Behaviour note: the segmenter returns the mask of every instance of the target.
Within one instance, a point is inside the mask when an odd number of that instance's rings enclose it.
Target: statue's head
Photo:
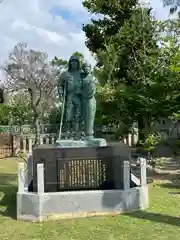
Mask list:
[[[86,61],[84,64],[83,62],[82,69],[86,74],[89,74],[91,71],[91,64]]]
[[[73,71],[80,70],[80,62],[78,58],[79,57],[74,56],[70,56],[72,57],[69,59],[68,69],[69,71]]]

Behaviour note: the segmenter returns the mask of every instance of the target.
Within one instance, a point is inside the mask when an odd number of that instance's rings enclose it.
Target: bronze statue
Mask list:
[[[96,109],[96,100],[95,96],[96,90],[96,82],[91,71],[91,65],[86,62],[81,66],[79,61],[76,56],[71,56],[68,65],[68,70],[61,74],[57,84],[59,97],[62,104],[62,112],[60,128],[59,134],[59,138],[57,142],[60,146],[106,146],[106,142],[105,139],[100,139],[94,138],[94,124]],[[61,136],[62,126],[66,126],[64,132],[68,132],[68,139],[64,140],[61,140]],[[81,132],[84,132],[84,138],[81,137]]]
[[[82,80],[83,84],[82,93],[82,104],[83,112],[82,112],[84,123],[84,130],[86,139],[90,139],[93,138],[94,131],[94,124],[96,109],[96,100],[95,96],[96,90],[96,85],[93,76],[91,72],[91,65],[86,62],[86,63],[83,64],[82,69]]]
[[[71,56],[68,66],[68,70],[61,75],[58,82],[58,91],[60,99],[63,102],[64,106],[64,113],[62,113],[64,118],[67,125],[66,131],[68,132],[68,136],[70,137],[74,137],[73,134],[75,132],[76,136],[79,131],[81,119],[81,95],[82,83],[80,65],[79,59],[75,56]]]

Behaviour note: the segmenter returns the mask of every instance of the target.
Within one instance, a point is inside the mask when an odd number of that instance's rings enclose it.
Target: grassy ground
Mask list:
[[[145,211],[141,211],[123,215],[110,217],[101,217],[85,219],[53,221],[42,223],[35,223],[23,222],[15,220],[16,212],[16,205],[15,201],[16,197],[16,172],[17,164],[16,160],[11,160],[0,160],[0,240],[19,240],[20,238],[24,240],[44,240],[48,239],[57,240],[83,240],[85,239],[92,240],[96,239],[101,240],[138,240],[167,239],[180,239],[180,192],[177,185],[174,185],[173,179],[177,179],[176,175],[166,174],[162,176],[162,174],[158,174],[155,181],[150,186],[150,208]]]

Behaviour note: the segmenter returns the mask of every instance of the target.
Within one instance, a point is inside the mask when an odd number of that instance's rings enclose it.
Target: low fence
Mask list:
[[[138,140],[138,133],[130,134],[129,132],[128,136],[124,137],[123,139],[123,143],[129,146],[135,146],[137,144]]]
[[[22,151],[23,153],[27,153],[32,152],[32,148],[34,141],[34,136],[23,136],[25,137],[21,137],[20,141],[21,143],[19,148],[17,147],[15,147],[16,151],[14,152]],[[54,144],[56,140],[57,134],[41,134],[40,140],[40,144]],[[129,134],[128,136],[123,138],[123,143],[131,147],[136,145],[138,140],[138,136],[134,134]],[[15,145],[17,145],[17,139],[15,142]]]
[[[17,154],[19,152],[23,152],[25,154],[30,153],[32,152],[32,148],[34,144],[35,139],[35,135],[31,135],[29,136],[23,136],[19,137],[15,136],[14,139],[14,144],[15,154]],[[56,141],[56,134],[41,134],[40,139],[40,144],[54,144]]]
[[[0,157],[8,157],[17,155],[19,152],[23,152],[25,154],[32,152],[32,148],[34,141],[35,137],[34,130],[30,125],[16,126],[8,126],[0,125]],[[55,143],[57,135],[57,133],[52,133],[52,126],[50,125],[42,125],[41,128],[40,140],[40,144],[51,144]],[[133,146],[137,144],[138,138],[138,133],[137,131],[132,134],[130,133],[122,139],[123,143],[129,146]],[[109,129],[102,128],[102,132],[98,129],[99,136],[103,138],[107,139],[107,141],[112,141],[113,130]]]
[[[6,156],[13,156],[13,149],[14,151],[13,142],[13,136],[9,134],[5,133],[0,133],[0,157],[3,156],[1,157]]]
[[[20,153],[27,154],[31,152],[32,152],[32,148],[35,140],[35,135],[21,136],[14,136],[10,134],[8,135],[10,136],[0,133],[0,140],[1,138],[0,145],[0,156],[1,158],[6,157],[13,157],[19,154]],[[56,140],[56,134],[41,134],[40,139],[40,144],[54,144]],[[6,142],[5,140],[6,138]]]

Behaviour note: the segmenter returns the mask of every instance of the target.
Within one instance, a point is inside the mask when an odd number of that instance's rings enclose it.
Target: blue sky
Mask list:
[[[22,0],[5,0],[0,5],[0,25],[1,29],[0,36],[0,42],[1,46],[0,51],[0,64],[4,63],[14,45],[20,42],[26,42],[30,48],[40,50],[48,53],[50,59],[56,55],[56,56],[68,59],[72,52],[79,51],[83,53],[86,59],[94,64],[94,60],[91,54],[85,46],[85,36],[81,29],[82,23],[86,23],[90,20],[91,16],[82,6],[82,0],[32,0],[28,1]],[[168,16],[169,8],[163,8],[162,0],[150,0],[153,7],[153,14],[159,19],[166,19]]]
[[[164,19],[163,20],[168,18],[169,14],[169,7],[163,7],[163,0],[151,0],[151,4],[153,8],[154,13],[156,17],[156,18],[160,19]]]

